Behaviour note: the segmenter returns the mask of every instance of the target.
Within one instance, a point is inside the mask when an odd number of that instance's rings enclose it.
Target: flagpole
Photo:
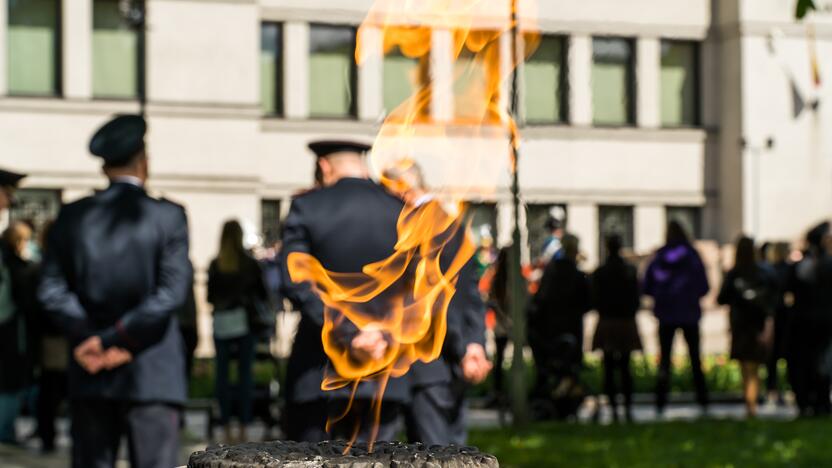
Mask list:
[[[519,136],[518,132],[513,131],[511,144],[512,152],[512,182],[511,187],[513,210],[513,223],[512,244],[509,257],[510,302],[512,321],[511,337],[513,345],[513,354],[511,372],[511,404],[514,427],[521,427],[527,424],[529,419],[527,403],[526,366],[523,354],[526,341],[526,319],[525,314],[526,292],[525,281],[522,275],[521,250],[520,210],[521,208],[519,182],[519,141],[515,141]],[[517,123],[518,97],[518,67],[523,56],[518,52],[520,30],[517,11],[518,0],[511,0],[511,34],[513,70],[512,76],[510,113]]]

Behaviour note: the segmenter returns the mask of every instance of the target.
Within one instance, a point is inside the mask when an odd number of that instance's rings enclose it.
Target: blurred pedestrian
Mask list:
[[[67,367],[69,360],[69,344],[59,328],[54,324],[41,305],[38,302],[35,306],[37,320],[35,324],[33,352],[37,359],[38,375],[37,382],[38,386],[36,406],[37,434],[41,441],[41,450],[45,453],[53,452],[55,448],[56,430],[56,420],[60,406],[67,398]],[[43,225],[40,234],[40,253],[45,252],[47,239],[53,222],[48,222]],[[38,264],[33,270],[32,275],[36,284],[39,280],[43,265]]]
[[[784,403],[781,390],[779,375],[779,362],[787,357],[792,316],[791,301],[787,299],[787,291],[789,278],[792,268],[789,258],[790,251],[788,243],[778,242],[768,244],[761,249],[762,257],[773,275],[776,282],[774,328],[774,335],[772,348],[766,364],[767,372],[766,385],[769,400],[780,404]]]
[[[68,338],[72,347],[69,381],[73,447],[72,464],[73,468],[111,468],[115,466],[122,436],[127,435],[131,464],[135,468],[166,468],[179,465],[179,428],[182,409],[187,399],[183,345],[175,313],[185,302],[193,273],[189,258],[189,234],[185,209],[171,202],[152,198],[144,191],[149,172],[149,162],[144,143],[147,123],[140,115],[120,115],[109,121],[94,134],[89,147],[92,154],[103,159],[103,171],[111,183],[106,190],[63,207],[49,234],[38,296],[47,312]]]
[[[774,312],[776,301],[777,285],[771,271],[763,266],[757,261],[754,243],[751,238],[741,237],[736,244],[736,256],[734,267],[725,275],[718,299],[719,304],[730,306],[731,348],[731,358],[739,361],[742,374],[743,388],[747,414],[751,418],[756,417],[759,388],[759,366],[767,361],[770,352],[774,334]]]
[[[490,294],[490,302],[494,311],[496,322],[494,327],[495,345],[493,381],[493,404],[501,407],[507,404],[507,400],[504,376],[505,372],[504,367],[505,353],[510,337],[512,322],[510,311],[511,304],[509,278],[508,272],[509,268],[508,258],[510,253],[511,246],[506,246],[500,249],[494,267],[494,274],[492,280]]]
[[[555,258],[547,265],[540,283],[540,288],[533,299],[533,307],[529,319],[529,336],[533,351],[537,373],[536,394],[545,392],[558,376],[581,367],[583,359],[583,317],[591,308],[590,286],[588,276],[578,268],[579,240],[574,235],[566,234],[562,240],[562,255]]]
[[[556,206],[550,209],[545,225],[548,234],[542,245],[541,255],[538,261],[542,269],[553,259],[560,255],[562,247],[562,241],[565,234],[566,212],[562,206]]]
[[[33,232],[28,226],[20,222],[14,222],[4,232],[0,241],[0,444],[17,444],[15,421],[19,414],[24,391],[31,382],[32,366],[27,338],[27,307],[25,294],[26,284],[21,284],[29,262],[25,259],[26,248]],[[13,202],[13,195],[18,183],[24,176],[0,169],[0,215],[3,215]]]
[[[467,440],[467,403],[465,397],[466,386],[481,383],[492,369],[485,352],[485,309],[478,287],[478,261],[474,255],[461,270],[457,278],[456,291],[448,307],[446,323],[447,329],[442,353],[439,358],[429,363],[418,361],[413,364],[408,373],[411,400],[405,411],[406,431],[409,442],[420,442],[426,445],[464,445]],[[409,215],[416,217],[435,207],[430,205],[440,203],[426,188],[420,167],[414,161],[387,171],[384,177],[398,190],[398,194],[414,211]],[[451,239],[444,248],[440,260],[443,272],[449,268],[457,255],[466,236],[472,243],[470,231],[462,229],[452,235]]]
[[[829,350],[832,332],[832,260],[826,247],[830,233],[830,224],[825,222],[810,230],[806,237],[806,247],[801,261],[794,265],[787,290],[794,298],[792,326],[788,357],[789,380],[795,395],[796,402],[801,416],[830,415],[830,354]]]
[[[198,315],[193,279],[192,278],[185,303],[179,308],[176,314],[179,324],[179,328],[183,343],[183,349],[185,357],[185,375],[186,381],[190,383],[195,357],[195,352],[198,345],[199,337],[197,317]]]
[[[618,421],[618,387],[615,377],[620,377],[621,384],[620,388],[624,401],[624,415],[627,421],[632,422],[632,404],[633,380],[630,365],[631,353],[642,349],[641,342],[635,317],[640,307],[640,294],[636,268],[621,257],[622,239],[617,235],[610,235],[606,240],[607,258],[604,264],[595,271],[591,278],[593,305],[600,316],[594,337],[593,349],[603,351],[604,383],[604,390],[608,397],[614,421]]]
[[[308,253],[330,271],[353,273],[361,272],[365,265],[382,260],[391,255],[398,240],[397,224],[404,203],[369,178],[364,155],[371,148],[367,145],[346,141],[317,141],[308,145],[316,155],[323,187],[300,195],[294,199],[285,225],[281,263],[284,267],[285,293],[302,314],[288,364],[286,382],[286,411],[287,435],[290,440],[317,441],[331,439],[326,427],[329,412],[336,417],[344,414],[351,396],[349,387],[326,392],[321,387],[329,361],[323,349],[322,334],[325,319],[324,304],[308,283],[291,283],[287,260],[293,253]],[[391,378],[387,383],[383,404],[377,413],[372,402],[382,383],[377,379],[367,379],[355,387],[354,400],[347,415],[334,425],[332,437],[357,438],[360,442],[373,438],[374,422],[378,421],[377,440],[391,440],[395,437],[403,405],[409,400],[409,388],[405,378]],[[390,336],[379,330],[361,330],[335,309],[326,309],[337,326],[330,335],[334,343],[360,363],[382,357],[390,344]],[[385,313],[391,309],[383,296],[363,305],[371,313]]]
[[[239,222],[231,220],[225,223],[222,230],[218,255],[210,264],[208,272],[208,302],[213,305],[213,332],[216,355],[215,365],[216,395],[220,408],[220,422],[224,429],[226,440],[230,442],[247,441],[247,426],[252,422],[252,401],[254,389],[253,370],[256,347],[256,341],[253,318],[257,313],[256,302],[268,300],[260,265],[246,250],[243,243],[243,230]],[[238,396],[239,437],[234,438],[230,425],[234,399],[234,395]],[[238,383],[236,391],[232,394],[230,383],[230,365],[236,355]]]
[[[671,359],[674,338],[677,330],[681,330],[688,347],[697,401],[705,410],[708,404],[707,386],[701,364],[699,323],[702,315],[700,302],[709,290],[709,286],[703,263],[698,253],[691,243],[683,227],[676,220],[668,223],[666,245],[659,249],[647,269],[644,280],[643,292],[654,299],[654,311],[659,323],[660,362],[657,379],[656,392],[656,404],[658,413],[663,413],[667,403],[671,371]]]

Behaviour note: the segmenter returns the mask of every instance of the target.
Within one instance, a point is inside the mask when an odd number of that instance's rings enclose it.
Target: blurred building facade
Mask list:
[[[818,0],[820,11],[804,22],[794,21],[794,0],[540,0],[537,22],[544,35],[539,49],[520,70],[521,182],[533,250],[540,245],[545,214],[556,204],[566,208],[569,229],[580,236],[591,264],[598,260],[603,233],[617,231],[636,252],[645,253],[661,244],[667,219],[681,219],[697,237],[726,243],[743,231],[768,239],[794,240],[810,223],[829,215],[832,192],[832,132],[824,132],[832,117],[832,7],[832,1]],[[314,162],[305,145],[316,138],[345,137],[372,140],[384,116],[410,93],[409,79],[420,64],[397,53],[357,68],[353,62],[357,30],[373,0],[148,0],[147,80],[152,192],[187,205],[191,218],[193,261],[202,270],[217,248],[220,223],[231,217],[245,219],[273,240],[293,194],[312,185]],[[14,216],[47,219],[60,205],[105,187],[98,162],[89,156],[86,143],[93,130],[114,113],[138,111],[137,35],[124,26],[116,0],[0,0],[0,164],[30,173]],[[477,218],[501,242],[508,241],[512,222],[508,176],[491,195],[473,200]],[[453,68],[443,47],[450,45],[451,31],[436,29],[432,34],[431,77],[441,77]],[[430,109],[439,120],[466,112],[436,95]],[[364,42],[381,48],[377,30],[368,29]],[[494,19],[484,15],[474,26],[487,29]],[[511,47],[506,38],[499,49],[509,61]]]

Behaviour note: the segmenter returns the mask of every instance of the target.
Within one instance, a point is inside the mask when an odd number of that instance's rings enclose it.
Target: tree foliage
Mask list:
[[[802,19],[811,11],[816,10],[816,6],[814,0],[798,0],[796,10],[796,15],[797,19]]]

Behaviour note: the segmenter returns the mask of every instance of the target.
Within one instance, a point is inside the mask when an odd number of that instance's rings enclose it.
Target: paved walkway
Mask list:
[[[69,454],[68,421],[62,419],[59,423],[58,449],[54,454],[44,455],[39,454],[39,442],[35,440],[28,441],[21,447],[0,446],[0,465],[4,468],[67,468],[69,464]],[[669,421],[692,421],[704,416],[716,419],[742,419],[744,415],[744,407],[737,403],[723,403],[710,406],[707,413],[703,415],[699,407],[692,404],[680,404],[669,406],[661,420]],[[187,428],[183,436],[182,462],[186,462],[189,454],[206,446],[208,442],[204,440],[207,421],[204,413],[192,412],[187,415]],[[470,426],[476,428],[485,428],[498,427],[500,423],[500,416],[496,410],[476,409],[470,412]],[[769,404],[760,406],[760,419],[787,420],[796,417],[796,410],[791,406],[778,406]],[[657,416],[653,405],[639,404],[634,407],[634,418],[637,423],[657,422]],[[579,412],[580,423],[591,424],[596,410],[594,401],[589,401]],[[250,432],[252,440],[269,439],[279,436],[278,434],[265,435],[263,425],[255,425]],[[29,418],[21,418],[18,422],[18,434],[29,434],[33,431],[34,421]],[[597,423],[604,424],[611,424],[611,415],[603,408]],[[118,468],[129,468],[125,459],[118,463]],[[215,432],[215,437],[221,436]]]

